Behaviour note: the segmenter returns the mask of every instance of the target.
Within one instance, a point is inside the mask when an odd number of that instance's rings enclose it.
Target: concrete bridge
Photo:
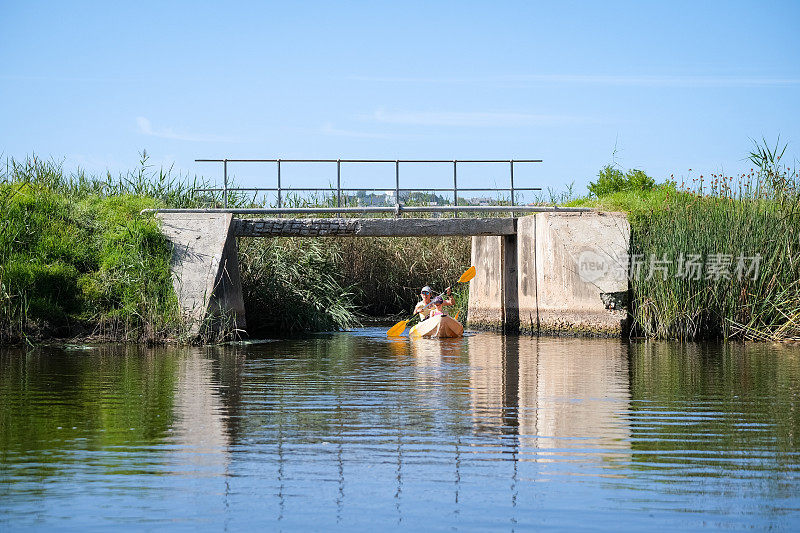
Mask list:
[[[224,209],[162,210],[157,213],[164,233],[174,245],[173,282],[182,311],[195,335],[206,320],[227,320],[240,329],[247,329],[237,255],[236,237],[361,237],[472,236],[471,260],[478,273],[470,284],[468,322],[469,328],[549,334],[620,336],[626,331],[630,226],[625,215],[584,209],[525,207],[482,207],[474,211],[528,212],[525,216],[502,218],[235,218],[236,215],[302,213],[306,211],[324,214],[348,212],[348,208],[284,209]],[[458,211],[469,211],[471,207],[461,206]],[[369,212],[370,208],[359,208],[359,212]]]

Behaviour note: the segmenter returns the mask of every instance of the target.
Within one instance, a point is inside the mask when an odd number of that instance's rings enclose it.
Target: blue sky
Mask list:
[[[194,158],[541,158],[545,162],[518,175],[522,185],[561,187],[573,181],[580,190],[613,155],[623,168],[639,167],[658,178],[724,170],[731,173],[750,167],[744,160],[752,138],[789,141],[788,153],[795,155],[800,138],[800,2],[228,2],[1,2],[0,62],[0,152],[19,158],[32,153],[64,160],[67,168],[117,172],[136,167],[139,150],[146,149],[156,164],[173,164],[181,172],[219,178],[220,167],[195,163]],[[233,169],[242,184],[273,183],[273,169]],[[391,172],[381,176],[348,176],[350,186],[392,184]],[[326,171],[292,176],[297,186],[332,177]],[[465,187],[487,180],[478,172],[464,175]],[[443,187],[452,179],[447,168],[440,174]]]

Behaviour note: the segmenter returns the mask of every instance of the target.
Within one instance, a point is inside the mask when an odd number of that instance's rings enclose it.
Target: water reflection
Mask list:
[[[178,468],[175,473],[194,476],[222,476],[227,475],[230,462],[230,440],[224,406],[218,393],[219,384],[214,378],[212,360],[207,357],[199,347],[190,350],[179,359],[175,386],[173,415],[174,421],[172,438],[176,446],[174,460]]]
[[[408,529],[508,529],[554,525],[565,530],[590,523],[598,529],[620,529],[620,517],[636,521],[654,514],[670,529],[695,528],[707,522],[724,527],[787,527],[795,525],[800,501],[800,349],[787,347],[623,343],[611,340],[547,339],[478,334],[459,339],[387,339],[379,329],[322,335],[304,339],[229,347],[149,350],[130,347],[0,352],[0,524],[57,524],[96,527],[186,524],[236,528],[312,529],[336,524],[347,529],[389,524]]]
[[[658,343],[640,343],[631,347],[632,370],[631,374],[632,404],[628,415],[633,429],[635,462],[639,468],[652,468],[663,481],[663,476],[692,475],[716,476],[745,467],[752,475],[751,479],[774,479],[774,470],[796,463],[800,444],[800,351],[791,345],[733,344],[722,347],[698,344]],[[796,469],[792,467],[790,477],[794,477]],[[772,490],[779,490],[780,482]],[[769,453],[760,453],[767,447]]]
[[[520,437],[520,446],[542,450],[555,450],[569,448],[627,450],[630,446],[630,430],[627,418],[619,415],[630,407],[630,393],[628,383],[628,345],[618,342],[596,339],[542,339],[481,334],[461,339],[434,340],[422,339],[412,342],[412,351],[416,365],[421,369],[418,375],[419,388],[425,388],[434,383],[469,392],[469,407],[474,433]],[[546,454],[539,454],[536,460],[544,460]]]

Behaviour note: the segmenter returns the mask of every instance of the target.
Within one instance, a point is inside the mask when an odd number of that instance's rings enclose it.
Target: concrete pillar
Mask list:
[[[506,235],[504,236],[477,236],[472,238],[471,263],[476,266],[477,273],[475,278],[470,282],[469,297],[468,326],[474,328],[512,333],[517,331],[519,323],[517,297],[517,242],[516,235]]]
[[[628,278],[628,255],[631,227],[623,213],[580,212],[576,213],[540,213],[518,219],[519,259],[518,283],[521,329],[526,332],[552,334],[620,336],[627,330]]]
[[[487,236],[485,237],[472,237],[471,256],[471,264],[476,266],[476,275],[469,285],[469,295],[468,326],[472,328],[498,331],[502,330],[503,318],[501,271],[501,262],[502,236]]]
[[[515,235],[479,237],[472,238],[472,264],[477,267],[477,274],[470,285],[469,328],[509,332],[521,331],[530,333],[603,336],[621,336],[627,329],[629,224],[624,214],[595,212],[544,213],[518,218]]]
[[[538,304],[536,286],[537,282],[535,245],[536,217],[532,215],[519,218],[517,222],[517,255],[518,273],[517,277],[518,283],[518,315],[520,331],[535,334],[539,331],[539,323]]]
[[[232,215],[228,213],[160,213],[156,215],[161,221],[163,234],[174,244],[172,262],[173,285],[183,317],[192,336],[196,336],[206,327],[244,330],[246,326],[244,306],[239,269],[236,240],[232,226]]]

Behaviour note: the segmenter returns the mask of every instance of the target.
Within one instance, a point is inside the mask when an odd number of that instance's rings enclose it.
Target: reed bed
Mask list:
[[[283,239],[243,238],[239,241],[239,258],[249,334],[256,335],[279,332],[293,334],[303,331],[322,331],[349,328],[359,323],[359,316],[353,298],[351,283],[345,283],[335,274],[342,257],[337,250],[315,239],[287,238]]]
[[[737,200],[725,197],[701,196],[694,194],[675,194],[662,209],[637,216],[633,225],[632,245],[634,257],[667,259],[668,270],[652,275],[642,272],[634,276],[631,283],[634,297],[633,318],[637,330],[646,337],[689,339],[709,338],[780,339],[800,335],[800,248],[798,241],[799,219],[796,212],[786,212],[770,200],[760,199]],[[704,260],[706,268],[698,277],[685,277],[686,262],[692,253]],[[718,272],[710,273],[707,266],[715,260]],[[680,272],[682,260],[684,272]]]
[[[707,183],[703,175],[689,186],[677,187],[664,199],[661,209],[636,213],[632,220],[632,255],[669,260],[667,269],[654,275],[634,275],[631,283],[634,297],[633,318],[637,331],[646,337],[689,339],[714,338],[756,340],[781,340],[800,337],[800,198],[797,172],[778,164],[779,158],[762,156],[752,158],[759,166],[750,174],[735,178],[714,175]],[[686,276],[686,262],[690,254],[698,256],[705,266],[699,276]]]
[[[462,309],[462,318],[466,312],[467,296],[464,286],[457,286],[457,280],[470,265],[470,239],[466,237],[419,237],[415,238],[338,238],[332,243],[340,252],[342,260],[338,269],[343,279],[359,280],[353,289],[358,307],[371,318],[409,314],[418,300],[421,287],[429,285],[438,293],[450,286],[455,294],[456,307],[452,312]]]
[[[632,334],[650,338],[692,340],[717,339],[774,341],[800,338],[800,182],[797,171],[780,163],[786,147],[757,142],[748,157],[754,166],[749,173],[737,176],[718,175],[691,177],[679,185],[673,178],[660,186],[640,189],[607,190],[596,198],[576,201],[570,205],[584,205],[629,212],[632,230],[631,247]]]

